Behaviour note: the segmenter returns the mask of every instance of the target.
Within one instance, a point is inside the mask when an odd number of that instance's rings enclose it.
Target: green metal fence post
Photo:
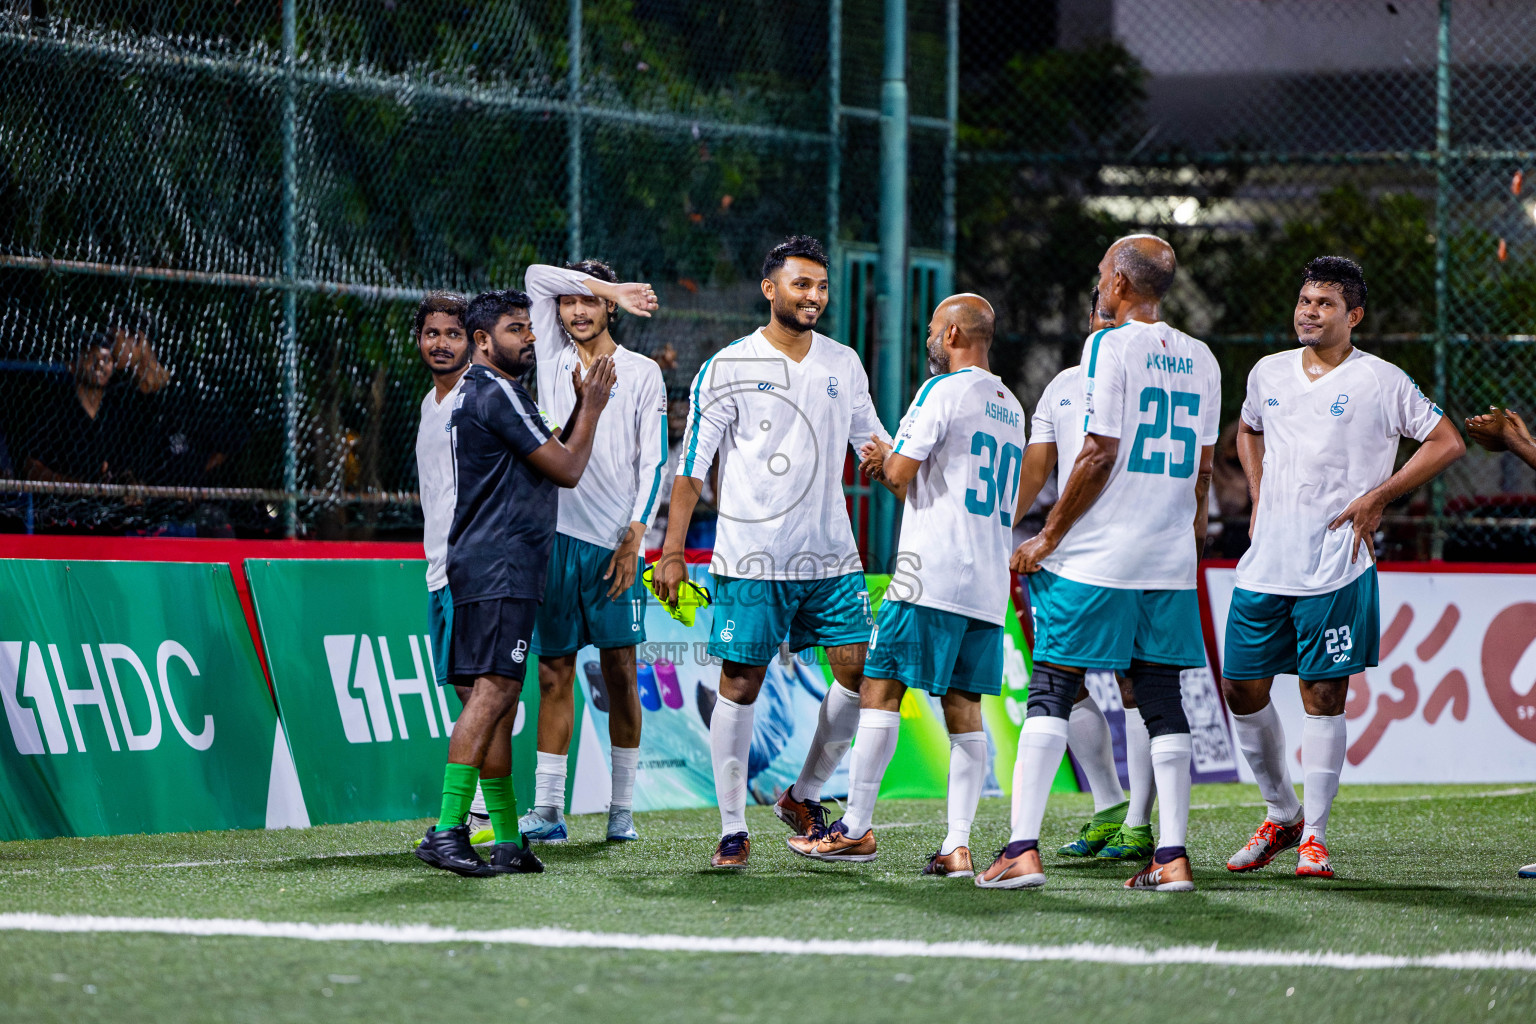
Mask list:
[[[942,248],[948,258],[947,274],[940,280],[938,290],[940,299],[954,292],[954,269],[957,229],[956,213],[957,189],[956,169],[959,85],[959,0],[948,0],[946,15],[946,108],[945,117],[948,124],[945,143],[943,178],[943,203]]]
[[[297,381],[298,371],[297,344],[297,240],[296,77],[296,0],[284,0],[282,9],[284,86],[281,127],[282,157],[283,306],[281,347],[282,397],[284,422],[283,489],[289,496],[284,501],[284,534],[291,538],[297,534],[297,506],[293,495],[297,490],[297,445],[298,423]]]
[[[1449,341],[1449,248],[1452,150],[1451,145],[1451,59],[1452,51],[1451,22],[1451,0],[1440,0],[1436,66],[1436,126],[1435,149],[1436,186],[1435,223],[1435,259],[1434,398],[1442,409],[1448,408],[1447,349]],[[1445,535],[1445,483],[1442,475],[1431,483],[1431,557],[1437,560],[1443,558]]]
[[[828,44],[828,155],[826,212],[827,234],[825,246],[829,261],[829,274],[833,291],[839,287],[838,277],[843,271],[841,247],[839,243],[840,223],[841,157],[841,125],[842,0],[831,0],[829,5]],[[844,336],[838,339],[851,344],[846,325],[851,323],[835,302],[830,307],[828,329]]]
[[[568,225],[567,237],[568,259],[572,262],[582,260],[582,135],[583,127],[581,106],[582,98],[582,0],[569,0],[568,29],[568,78],[567,97],[571,111],[567,118],[568,132],[568,190],[567,205]]]
[[[906,77],[907,10],[905,0],[885,0],[885,45],[881,100],[879,251],[877,304],[879,340],[876,403],[879,418],[892,429],[901,417],[906,373],[907,328],[906,313],[908,219],[907,214],[908,96]],[[880,488],[872,496],[870,554],[877,568],[888,569],[895,546],[895,505],[891,495]]]

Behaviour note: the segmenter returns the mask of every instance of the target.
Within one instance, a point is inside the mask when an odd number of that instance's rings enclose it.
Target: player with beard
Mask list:
[[[472,364],[464,375],[451,420],[457,488],[455,510],[448,536],[447,577],[455,599],[449,677],[465,704],[451,735],[440,818],[415,852],[431,866],[469,876],[542,871],[542,866],[519,838],[511,775],[511,735],[556,524],[558,487],[575,487],[589,462],[597,424],[616,380],[611,357],[598,356],[584,377],[573,373],[576,407],[560,438],[555,437],[517,378],[532,368],[534,353],[528,297],[519,291],[482,293],[469,303],[464,324],[473,346]],[[497,841],[489,864],[474,852],[465,820],[479,779]]]
[[[658,304],[648,283],[621,283],[608,265],[588,259],[571,267],[529,266],[525,276],[536,340],[536,371],[540,406],[558,423],[568,422],[578,398],[571,382],[603,355],[611,358],[618,378],[606,412],[598,424],[591,461],[577,486],[560,492],[557,528],[533,646],[538,659],[540,693],[535,801],[519,825],[530,842],[562,842],[569,838],[564,817],[568,753],[573,731],[576,654],[587,645],[598,647],[601,676],[608,695],[611,750],[611,791],[607,840],[636,840],[632,811],[641,733],[641,707],[637,688],[636,645],[645,642],[642,538],[656,509],[667,454],[666,390],[660,369],[652,359],[615,343],[609,326],[619,307],[647,318]]]
[[[1250,528],[1252,545],[1237,567],[1224,647],[1223,688],[1240,746],[1267,804],[1267,818],[1227,865],[1232,872],[1262,869],[1281,851],[1300,845],[1297,876],[1333,877],[1325,832],[1344,762],[1346,742],[1345,706],[1351,674],[1376,665],[1381,630],[1373,538],[1388,504],[1431,480],[1466,451],[1457,429],[1400,368],[1352,347],[1351,334],[1364,318],[1367,292],[1362,269],[1346,257],[1318,257],[1306,266],[1293,320],[1301,348],[1261,358],[1249,374],[1237,445],[1254,503]],[[1269,693],[1276,674],[1298,675],[1305,716],[1300,753],[1304,792],[1298,803],[1287,764],[1285,736]],[[1399,471],[1392,472],[1402,436],[1423,442]]]
[[[863,862],[875,859],[874,811],[879,789],[898,743],[901,704],[910,686],[939,697],[951,746],[948,782],[948,833],[921,873],[939,877],[973,877],[969,838],[990,759],[980,704],[982,694],[1000,695],[1011,576],[1007,568],[1018,475],[1025,442],[1023,409],[988,364],[995,320],[993,308],[980,295],[960,294],[941,301],[931,318],[927,343],[930,375],[901,422],[894,451],[876,435],[864,450],[866,473],[894,487],[904,501],[897,567],[881,605],[869,654],[851,770],[851,790],[844,816],[819,835],[790,837],[791,851],[814,860]]]
[[[470,348],[463,321],[467,303],[461,295],[437,291],[424,297],[414,317],[413,333],[423,360],[432,377],[433,385],[422,399],[415,449],[423,517],[423,541],[427,562],[428,614],[430,653],[438,686],[448,683],[453,598],[447,583],[447,539],[454,511],[455,485],[453,452],[449,430],[451,415],[470,356]],[[473,843],[492,839],[483,799],[478,787],[468,820]]]
[[[704,364],[693,382],[685,448],[675,481],[666,540],[654,576],[661,599],[672,604],[686,575],[684,539],[704,478],[719,454],[719,522],[711,569],[716,581],[709,653],[723,659],[718,698],[710,720],[711,757],[723,831],[711,865],[744,869],[751,851],[745,815],[754,705],[769,664],[786,638],[792,650],[823,646],[835,678],[824,699],[806,760],[797,781],[775,802],[775,812],[798,835],[818,835],[826,826],[819,793],[855,737],[859,719],[859,694],[872,624],[867,589],[842,490],[842,470],[849,447],[857,451],[873,435],[889,443],[869,395],[867,376],[856,352],[813,330],[828,302],[827,259],[818,240],[796,235],[773,248],[763,263],[761,287],[773,313],[769,324],[724,348]]]

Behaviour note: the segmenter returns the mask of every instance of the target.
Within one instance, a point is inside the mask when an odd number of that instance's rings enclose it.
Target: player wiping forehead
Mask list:
[[[1184,843],[1189,801],[1190,729],[1182,708],[1179,671],[1204,663],[1195,576],[1198,551],[1204,539],[1206,496],[1219,427],[1220,373],[1206,345],[1160,321],[1160,302],[1174,281],[1177,265],[1171,246],[1154,236],[1134,235],[1114,242],[1099,263],[1100,303],[1118,326],[1091,334],[1083,352],[1084,442],[1059,499],[1039,535],[1018,548],[1010,564],[1028,574],[1035,625],[1035,668],[1014,771],[1013,832],[1009,843],[976,882],[982,887],[1019,888],[1044,884],[1037,839],[1050,784],[1065,748],[1071,706],[1088,669],[1123,671],[1129,678],[1148,729],[1163,834],[1151,860],[1125,886],[1183,892],[1194,888]]]
[[[1224,644],[1223,686],[1238,741],[1269,808],[1265,822],[1227,864],[1233,872],[1261,868],[1283,850],[1300,845],[1297,875],[1332,877],[1325,830],[1346,753],[1345,705],[1350,674],[1376,665],[1380,631],[1377,582],[1372,557],[1375,533],[1387,504],[1429,481],[1466,450],[1457,430],[1400,368],[1352,347],[1351,334],[1364,317],[1367,291],[1361,267],[1343,257],[1319,257],[1306,266],[1293,320],[1300,348],[1263,358],[1250,371],[1237,444],[1254,503],[1250,531],[1253,543],[1239,562]],[[1298,674],[1306,717],[1301,746],[1305,805],[1297,802],[1287,765],[1288,746],[1269,694],[1275,674]],[[1423,442],[1399,472],[1393,472],[1400,436]]]
[[[703,365],[693,383],[685,447],[674,488],[663,555],[654,574],[659,595],[671,604],[686,573],[683,550],[688,523],[713,457],[719,455],[719,519],[712,565],[715,587],[709,652],[723,660],[718,699],[710,721],[712,760],[723,835],[712,861],[716,867],[745,867],[750,848],[745,819],[748,756],[753,733],[753,707],[769,664],[786,638],[793,649],[824,646],[836,682],[829,687],[801,776],[778,800],[774,811],[801,836],[825,827],[819,793],[850,744],[858,724],[858,697],[871,625],[866,587],[841,485],[845,453],[866,443],[871,434],[889,439],[876,416],[858,353],[813,330],[828,301],[827,257],[817,240],[798,235],[775,247],[764,261],[761,289],[772,310],[768,325],[724,348]]]
[[[1116,674],[1124,710],[1127,768],[1131,791],[1128,799],[1120,784],[1108,721],[1084,682],[1068,717],[1068,748],[1087,777],[1096,808],[1093,817],[1081,827],[1078,837],[1057,851],[1062,856],[1117,860],[1145,860],[1154,849],[1150,820],[1153,799],[1149,739],[1131,688],[1123,676]],[[1085,402],[1081,366],[1072,366],[1059,373],[1046,387],[1031,418],[1028,441],[1020,477],[1016,522],[1023,518],[1054,471],[1058,478],[1058,491],[1064,485],[1083,443]],[[1116,326],[1100,308],[1100,292],[1096,286],[1091,295],[1089,318],[1090,334]]]
[[[606,412],[598,423],[591,459],[577,486],[560,491],[556,533],[550,553],[548,581],[538,615],[533,649],[539,657],[538,747],[534,806],[518,823],[532,842],[559,842],[567,839],[564,811],[568,752],[573,730],[576,652],[589,644],[598,647],[601,674],[609,695],[612,782],[608,839],[635,840],[631,808],[639,756],[641,712],[636,679],[636,645],[644,642],[645,587],[640,583],[643,536],[656,507],[661,475],[666,462],[666,392],[661,372],[654,360],[615,343],[609,325],[618,308],[645,318],[658,306],[653,290],[645,283],[620,283],[608,265],[589,259],[568,268],[530,265],[525,277],[536,338],[536,369],[540,406],[560,424],[569,421],[577,401],[573,375],[586,376],[596,358],[611,357],[617,377]]]
[[[1017,478],[1025,441],[1022,407],[988,365],[995,316],[981,296],[966,294],[944,299],[931,318],[927,345],[932,378],[924,384],[902,421],[894,451],[877,436],[865,451],[864,466],[869,475],[890,485],[904,503],[896,570],[881,606],[867,664],[851,772],[852,786],[845,816],[820,835],[789,838],[790,850],[813,859],[866,862],[876,857],[873,813],[881,782],[897,746],[902,698],[910,686],[940,697],[951,742],[948,834],[922,873],[950,877],[972,877],[969,837],[990,758],[980,710],[980,696],[1001,694],[1004,624],[1011,584],[1007,567]]]

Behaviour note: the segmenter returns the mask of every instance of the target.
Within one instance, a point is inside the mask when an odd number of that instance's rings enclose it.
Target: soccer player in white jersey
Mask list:
[[[1239,453],[1254,503],[1250,531],[1253,543],[1238,564],[1224,647],[1223,687],[1238,741],[1267,804],[1267,818],[1227,865],[1233,872],[1262,868],[1282,851],[1300,845],[1297,876],[1332,877],[1325,831],[1343,766],[1346,744],[1345,706],[1350,675],[1377,664],[1380,628],[1373,538],[1387,504],[1430,481],[1466,450],[1457,429],[1399,367],[1352,347],[1351,332],[1364,318],[1367,288],[1360,266],[1345,257],[1319,257],[1307,265],[1293,318],[1300,348],[1262,358],[1249,373],[1238,438]],[[1306,717],[1300,749],[1305,801],[1299,803],[1292,786],[1282,725],[1269,696],[1274,675],[1297,674]],[[1400,437],[1423,442],[1401,469],[1393,472]]]
[[[1057,850],[1061,856],[1107,860],[1146,860],[1154,850],[1150,819],[1154,788],[1147,733],[1131,689],[1122,675],[1116,675],[1124,709],[1129,797],[1120,785],[1108,721],[1085,684],[1080,689],[1069,716],[1068,749],[1081,765],[1094,800],[1095,812],[1073,841]],[[1083,444],[1084,400],[1081,367],[1074,366],[1060,372],[1045,389],[1032,416],[1019,487],[1016,521],[1025,514],[1054,470],[1059,470],[1059,482],[1063,484]],[[1092,294],[1089,321],[1090,333],[1115,326],[1100,311],[1098,288]]]
[[[465,297],[442,291],[428,294],[419,305],[412,328],[420,354],[433,379],[433,387],[423,397],[415,449],[423,517],[423,541],[427,562],[428,614],[430,655],[438,685],[448,685],[453,604],[447,577],[447,539],[454,512],[456,493],[450,419],[471,352],[463,321],[467,305]],[[467,821],[474,846],[494,841],[483,796],[478,785]]]
[[[611,790],[607,840],[636,840],[632,811],[641,732],[641,709],[637,687],[636,645],[644,642],[643,537],[655,509],[662,471],[667,459],[666,390],[656,362],[615,342],[609,328],[618,308],[645,318],[658,306],[652,288],[644,283],[619,283],[612,269],[599,261],[587,260],[568,268],[531,265],[524,276],[536,341],[536,374],[540,407],[558,423],[567,423],[577,403],[572,373],[585,373],[598,356],[611,356],[618,379],[596,433],[591,459],[577,486],[560,490],[557,525],[543,600],[538,611],[533,648],[538,657],[540,694],[534,807],[518,821],[523,834],[534,843],[562,842],[569,838],[564,817],[568,753],[573,731],[575,659],[578,651],[589,644],[599,649],[600,672],[608,697],[611,752]]]
[[[1011,580],[1007,567],[1017,481],[1025,438],[1022,406],[988,366],[995,315],[982,297],[965,293],[941,301],[930,321],[927,347],[931,374],[902,420],[894,450],[873,437],[863,459],[866,472],[896,489],[904,504],[896,569],[880,609],[869,651],[851,767],[851,790],[844,816],[819,835],[789,837],[790,850],[815,860],[863,862],[877,857],[872,821],[880,786],[898,742],[901,702],[909,686],[939,696],[951,742],[947,835],[922,874],[943,877],[971,877],[970,833],[990,758],[980,708],[982,694],[1001,694],[1004,626]]]
[[[1125,884],[1129,888],[1186,891],[1194,888],[1185,844],[1190,788],[1191,737],[1181,702],[1180,671],[1204,662],[1195,577],[1214,447],[1219,433],[1220,372],[1206,345],[1160,321],[1160,303],[1175,277],[1176,261],[1170,245],[1154,236],[1136,235],[1115,241],[1099,264],[1100,303],[1117,326],[1090,335],[1083,354],[1085,437],[1062,493],[1039,535],[1019,547],[1012,560],[1014,570],[1028,573],[1035,626],[1035,663],[1014,772],[1012,838],[976,883],[989,888],[1020,888],[1044,885],[1037,838],[1052,779],[1066,744],[1071,706],[1087,669],[1122,671],[1130,678],[1147,730],[1160,809],[1161,843],[1146,866]]]
[[[711,862],[715,867],[744,868],[751,852],[745,812],[754,705],[770,662],[786,639],[793,650],[822,645],[834,674],[799,779],[776,801],[775,812],[798,835],[816,834],[826,827],[819,793],[852,741],[859,719],[859,693],[872,623],[867,591],[841,485],[845,451],[868,445],[871,435],[890,440],[875,413],[858,353],[813,330],[829,298],[826,255],[817,239],[796,235],[772,249],[763,264],[761,289],[771,308],[770,323],[718,352],[702,366],[693,384],[684,454],[675,480],[664,550],[654,575],[660,597],[671,603],[686,574],[683,551],[689,520],[712,459],[719,453],[719,517],[712,565],[715,587],[709,653],[723,659],[719,695],[710,720],[711,756],[723,833]]]

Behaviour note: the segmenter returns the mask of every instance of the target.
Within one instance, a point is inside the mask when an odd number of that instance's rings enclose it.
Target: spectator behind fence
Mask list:
[[[39,403],[31,429],[26,462],[28,477],[34,480],[89,483],[136,483],[131,461],[132,437],[126,431],[126,412],[109,385],[114,375],[113,338],[106,333],[93,333],[84,339],[75,353],[70,380],[48,392]]]
[[[1238,558],[1250,547],[1248,520],[1252,510],[1252,501],[1247,479],[1239,459],[1237,446],[1238,422],[1234,420],[1222,432],[1214,452],[1212,482],[1209,494],[1211,504],[1207,554],[1213,557]]]

